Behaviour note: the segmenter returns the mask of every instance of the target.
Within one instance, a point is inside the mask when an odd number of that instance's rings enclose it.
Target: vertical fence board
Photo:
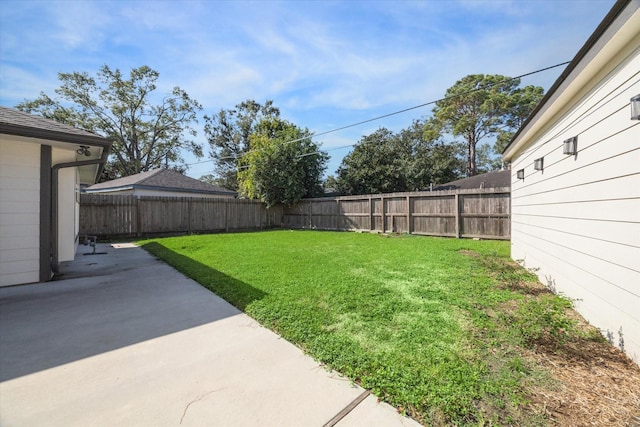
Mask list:
[[[341,230],[363,230],[441,236],[510,239],[510,192],[508,188],[497,189],[399,193],[375,195],[306,199],[290,207],[276,206],[268,208],[261,202],[255,200],[117,195],[81,194],[80,223],[80,233],[105,237],[132,237],[145,235],[234,231],[284,227],[295,229]]]
[[[503,239],[510,239],[510,188],[505,188],[494,189],[399,193],[361,196],[348,196],[329,198],[306,199],[291,207],[284,208],[284,226],[290,228],[307,228],[329,230],[362,230],[456,237],[473,237]],[[305,219],[299,219],[307,212],[311,212]],[[333,211],[325,206],[334,206]]]
[[[124,195],[104,195],[82,194],[80,210],[80,234],[104,237],[136,237],[146,235],[188,233],[214,232],[261,229],[281,226],[283,209],[279,206],[268,208],[260,201],[231,199],[144,196]]]

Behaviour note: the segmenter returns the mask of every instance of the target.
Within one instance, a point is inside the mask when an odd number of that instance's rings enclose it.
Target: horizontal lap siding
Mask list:
[[[512,257],[535,271],[540,279],[576,301],[576,307],[592,324],[613,335],[617,345],[621,327],[626,351],[637,360],[640,356],[640,198],[640,122],[630,120],[629,98],[640,93],[640,57],[637,50],[616,70],[607,76],[512,162]],[[563,140],[578,135],[578,152],[575,156],[562,154]],[[544,156],[544,169],[536,172],[533,167],[534,160]],[[525,169],[525,180],[518,180],[515,174],[518,169]]]
[[[40,145],[13,142],[2,139],[0,143],[0,286],[34,282],[39,282],[39,264],[40,228],[39,223],[40,201]]]

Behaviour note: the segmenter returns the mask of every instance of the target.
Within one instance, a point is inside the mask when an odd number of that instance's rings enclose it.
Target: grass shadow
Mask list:
[[[263,291],[208,266],[176,252],[156,242],[149,242],[141,245],[141,247],[153,255],[203,286],[244,312],[248,305],[265,297],[267,294]]]

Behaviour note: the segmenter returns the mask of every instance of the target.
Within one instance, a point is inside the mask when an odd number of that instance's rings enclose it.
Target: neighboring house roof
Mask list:
[[[171,191],[226,195],[231,196],[235,196],[236,192],[192,178],[183,175],[173,170],[161,168],[93,185],[84,190],[88,193],[96,193],[127,190],[136,188],[145,189],[151,189],[163,191]]]
[[[92,133],[39,116],[27,113],[11,108],[0,106],[0,133],[69,143],[103,147],[108,149],[111,145],[111,141]]]
[[[511,178],[509,170],[499,170],[473,176],[433,187],[434,191],[442,190],[465,189],[498,188],[507,187],[511,187]]]
[[[565,93],[573,81],[585,71],[599,52],[604,49],[611,36],[605,37],[610,27],[614,30],[621,26],[637,12],[640,5],[640,0],[617,0],[613,7],[562,73],[519,129],[503,152],[503,156],[506,160],[510,160],[520,150],[525,134],[532,130],[533,126],[542,126],[540,118],[549,112],[552,116],[554,112],[549,111],[555,103],[559,104],[558,99],[562,97],[570,98],[570,94]],[[622,37],[630,38],[634,35],[630,32]],[[616,50],[606,53],[611,56],[615,55]],[[615,30],[608,33],[615,34]]]

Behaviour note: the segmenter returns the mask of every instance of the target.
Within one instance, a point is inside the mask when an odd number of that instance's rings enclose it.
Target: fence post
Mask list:
[[[228,222],[229,214],[229,207],[230,201],[225,200],[224,205],[224,210],[225,228],[225,232],[228,232],[229,230],[229,220]]]
[[[188,198],[187,201],[187,216],[188,214],[187,222],[188,234],[192,234],[191,218],[192,208],[191,203],[192,205],[192,198]]]
[[[141,197],[136,195],[135,197],[134,195],[136,214],[136,228],[135,232],[138,238],[142,235],[142,224],[141,226],[142,221],[141,216],[140,198]]]
[[[381,196],[381,201],[382,207],[381,205],[382,224],[382,233],[385,233],[386,231],[386,208],[385,203],[384,196]]]
[[[460,218],[461,220],[460,214],[459,195],[456,191],[455,197],[454,195],[455,213],[455,230],[456,238],[460,238]]]
[[[411,234],[412,232],[411,221],[411,211],[410,196],[408,195],[407,194],[406,199],[407,205],[406,203],[407,211],[407,230],[408,234]]]
[[[411,234],[426,234],[454,236],[460,238],[464,236],[471,237],[507,239],[512,235],[509,221],[512,203],[508,188],[492,191],[464,190],[428,193],[418,192],[399,194],[378,194],[309,201],[301,202],[291,215],[298,219],[295,228],[302,228],[335,224],[335,229],[344,230],[350,226],[352,217],[356,217],[360,228],[365,229],[364,218],[369,217],[369,231],[398,231],[396,217],[405,217],[408,224],[404,230]],[[83,195],[81,199],[81,224],[83,232],[103,236],[126,235],[136,237],[158,232],[175,233],[187,231],[193,233],[201,227],[230,232],[241,226],[264,228],[263,217],[267,227],[279,225],[283,226],[289,217],[283,205],[269,209],[261,208],[259,216],[255,210],[260,203],[246,200],[220,199],[203,200],[186,198],[162,198],[162,203],[169,204],[163,210],[165,217],[159,218],[158,197],[127,195],[114,196],[98,195]],[[179,228],[170,228],[177,219],[175,215],[189,215],[186,222],[183,218]],[[385,204],[390,197],[398,207],[391,211]],[[336,213],[336,221],[323,222],[332,211]],[[215,221],[208,221],[203,208],[205,204]],[[454,232],[451,232],[451,218],[455,219]],[[343,213],[343,200],[345,205],[354,205],[354,209],[347,207]],[[376,220],[380,216],[382,223],[378,230]],[[377,212],[375,206],[379,201],[383,204]],[[408,211],[402,212],[402,200]],[[364,207],[367,202],[369,213]],[[306,209],[302,203],[309,203]],[[317,224],[315,216],[320,220]],[[388,217],[391,223],[387,224]]]

